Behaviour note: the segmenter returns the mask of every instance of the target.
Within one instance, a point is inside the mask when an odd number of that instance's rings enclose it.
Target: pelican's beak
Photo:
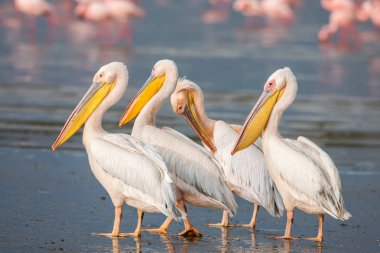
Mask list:
[[[161,88],[165,80],[166,76],[165,74],[160,77],[155,77],[152,75],[149,77],[143,86],[134,97],[126,109],[121,118],[119,122],[119,127],[127,123],[136,117],[145,105]]]
[[[184,112],[183,114],[186,120],[190,125],[196,133],[203,143],[205,143],[210,150],[214,153],[216,152],[216,147],[213,141],[212,140],[206,133],[203,129],[199,122],[196,110],[195,111],[194,101],[193,97],[191,93],[188,93],[188,103],[186,107],[184,108]]]
[[[75,134],[86,121],[92,113],[115,86],[116,82],[108,84],[105,82],[100,82],[96,83],[93,83],[82,99],[80,101],[66,122],[60,133],[58,137],[50,149],[53,151],[58,147],[68,140],[71,136]]]
[[[266,126],[274,106],[282,95],[285,90],[286,85],[280,90],[274,89],[272,92],[264,91],[253,108],[246,120],[242,128],[242,130],[234,147],[231,153],[232,155],[239,151],[244,149],[253,144],[259,137]]]

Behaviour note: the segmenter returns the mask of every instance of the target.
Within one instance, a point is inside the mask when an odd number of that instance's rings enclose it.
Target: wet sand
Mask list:
[[[269,240],[268,236],[282,234],[285,218],[277,219],[272,217],[265,211],[259,212],[257,228],[254,232],[244,228],[219,229],[206,227],[201,224],[218,222],[221,217],[221,211],[190,207],[189,212],[193,222],[205,235],[201,238],[182,238],[174,235],[182,230],[182,224],[173,223],[168,237],[145,233],[138,239],[131,238],[113,239],[90,236],[94,232],[111,232],[113,223],[113,207],[108,195],[94,178],[88,166],[86,154],[82,151],[64,151],[52,153],[48,150],[0,148],[0,189],[2,193],[2,203],[0,209],[0,252],[40,252],[55,251],[78,252],[135,252],[139,249],[143,252],[248,252],[378,252],[380,248],[380,219],[378,213],[380,194],[380,160],[378,156],[380,149],[356,148],[345,149],[331,148],[327,149],[338,162],[341,175],[346,206],[353,215],[351,220],[343,222],[327,217],[324,230],[325,240],[321,245],[308,241],[301,240],[290,242]],[[296,212],[293,234],[301,238],[317,235],[317,218],[300,212]],[[136,220],[136,210],[126,206],[121,227],[123,232],[133,232]],[[240,199],[238,213],[232,220],[233,223],[243,223],[249,221],[252,209],[249,203]],[[145,214],[144,227],[158,227],[165,217],[159,214]],[[363,167],[367,167],[366,171],[356,170],[352,156],[361,161]]]

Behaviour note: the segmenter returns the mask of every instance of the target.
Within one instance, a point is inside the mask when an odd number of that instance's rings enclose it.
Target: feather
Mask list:
[[[128,135],[122,134],[107,134],[99,138],[94,138],[91,142],[91,150],[98,164],[109,174],[119,179],[127,185],[131,187],[135,193],[133,197],[140,196],[140,201],[146,202],[154,206],[159,210],[168,216],[172,215],[176,219],[184,218],[185,214],[176,206],[176,198],[174,185],[172,183],[172,179],[162,158],[154,148],[147,145]]]
[[[147,125],[140,129],[143,142],[148,143],[156,148],[163,158],[168,167],[169,171],[194,189],[199,193],[209,198],[210,201],[217,204],[232,215],[236,213],[237,206],[232,193],[229,189],[225,180],[221,167],[212,155],[208,151],[185,136],[173,129],[165,127],[161,129]]]

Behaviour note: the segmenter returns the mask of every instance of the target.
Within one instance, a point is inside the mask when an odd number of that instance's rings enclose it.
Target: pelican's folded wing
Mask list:
[[[156,207],[162,212],[167,215],[172,215],[178,219],[182,215],[174,203],[176,202],[175,189],[171,177],[163,160],[154,148],[139,141],[129,135],[121,134],[109,134],[100,138],[96,138],[91,141],[91,150],[98,164],[109,174],[119,179],[126,184],[142,194],[140,201],[144,201]]]
[[[318,204],[324,207],[327,212],[334,217],[340,219],[346,219],[350,217],[350,215],[344,208],[340,179],[339,175],[334,163],[328,155],[314,143],[304,137],[299,137],[297,140],[285,139],[286,143],[293,149],[294,153],[287,155],[292,155],[296,156],[297,163],[289,164],[286,163],[286,159],[283,160],[281,177],[286,180],[293,189],[299,193],[306,194],[308,199],[309,198]],[[290,168],[294,170],[292,174],[284,172]],[[282,165],[276,165],[280,167]]]
[[[145,142],[150,144],[157,148],[164,158],[169,169],[186,183],[196,188],[200,192],[218,201],[218,205],[222,205],[225,209],[229,210],[231,215],[235,213],[237,206],[232,193],[229,189],[225,180],[223,171],[219,164],[216,160],[206,149],[190,140],[190,139],[173,129],[166,127],[161,129],[150,126],[145,126],[143,132],[142,137]]]

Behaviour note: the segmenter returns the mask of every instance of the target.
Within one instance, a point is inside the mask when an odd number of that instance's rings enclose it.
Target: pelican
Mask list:
[[[137,116],[132,131],[132,135],[145,143],[153,145],[159,152],[164,159],[170,171],[173,175],[174,184],[178,187],[178,205],[186,212],[186,207],[184,201],[192,205],[203,207],[223,209],[232,216],[236,211],[236,205],[233,195],[225,181],[222,170],[219,164],[207,150],[173,129],[167,127],[157,128],[155,123],[156,119],[156,115],[160,107],[164,102],[174,92],[178,78],[178,73],[176,64],[170,60],[160,60],[155,64],[150,76],[144,85],[129,104],[120,121],[119,126],[124,125]],[[185,219],[185,229],[178,235],[190,235],[201,236],[201,233],[191,224],[188,215]],[[165,234],[171,222],[171,217],[168,218],[159,229],[148,230],[151,232],[161,233]]]
[[[53,151],[65,142],[85,124],[83,134],[83,143],[87,152],[90,166],[94,175],[109,194],[115,208],[115,216],[113,229],[111,233],[94,234],[111,237],[140,236],[143,216],[143,211],[152,212],[161,212],[168,216],[174,216],[177,220],[185,215],[181,210],[176,207],[176,196],[171,176],[162,158],[153,147],[143,143],[126,134],[112,134],[107,132],[102,128],[101,124],[104,113],[121,98],[127,87],[128,79],[127,67],[123,63],[113,62],[100,68],[93,78],[93,83],[87,92],[71,114],[51,149]],[[127,234],[120,233],[119,228],[122,212],[122,207],[125,203],[138,209],[138,222],[135,232]]]
[[[201,139],[205,138],[202,136],[208,136],[212,142],[205,145],[211,150],[216,150],[214,154],[216,159],[220,162],[230,189],[240,197],[254,204],[253,212],[251,221],[247,224],[241,225],[244,227],[255,228],[256,222],[256,217],[260,206],[263,206],[273,216],[281,216],[284,209],[281,198],[274,184],[269,175],[265,165],[265,160],[260,143],[251,146],[234,156],[231,156],[231,152],[241,126],[235,125],[231,125],[223,121],[210,119],[207,115],[204,108],[204,100],[203,93],[199,86],[187,79],[179,80],[175,91],[171,96],[171,104],[174,112],[178,115],[183,115],[187,121]],[[211,226],[229,227],[228,212],[223,212],[223,217],[221,222],[217,224],[211,224]]]
[[[252,145],[262,133],[262,145],[268,171],[281,195],[287,212],[287,221],[284,235],[275,237],[273,239],[297,239],[291,236],[291,228],[294,218],[294,209],[297,208],[307,213],[316,214],[319,220],[319,227],[317,237],[305,239],[321,242],[323,238],[323,230],[324,214],[328,214],[337,219],[345,220],[350,218],[352,214],[345,210],[339,174],[334,163],[327,153],[307,138],[300,136],[295,140],[282,138],[278,130],[278,126],[283,113],[295,99],[298,87],[296,79],[290,68],[286,67],[275,71],[264,84],[264,90],[245,122],[241,132],[232,151],[232,154]]]

